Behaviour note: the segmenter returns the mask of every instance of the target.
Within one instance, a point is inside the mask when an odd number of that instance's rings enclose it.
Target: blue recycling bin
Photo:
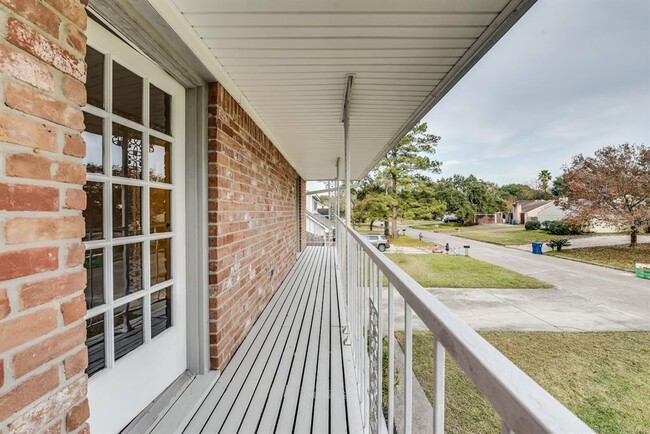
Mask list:
[[[543,243],[537,242],[533,242],[532,245],[532,253],[541,255],[542,253],[542,251]]]

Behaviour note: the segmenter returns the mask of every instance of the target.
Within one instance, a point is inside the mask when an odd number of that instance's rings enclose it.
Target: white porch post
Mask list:
[[[350,145],[349,141],[350,137],[349,122],[349,115],[350,99],[353,80],[353,75],[346,76],[346,85],[344,98],[343,113],[344,135],[344,154],[345,196],[345,218],[346,226],[351,227],[351,187],[350,182],[351,176]],[[349,300],[350,282],[350,256],[348,246],[348,233],[345,229],[346,234],[344,243],[345,251],[345,260],[346,268],[345,272],[346,284],[346,292]]]
[[[351,203],[350,166],[350,155],[349,136],[349,132],[348,117],[346,114],[345,128],[344,126],[345,132],[345,219],[347,226],[351,226]]]

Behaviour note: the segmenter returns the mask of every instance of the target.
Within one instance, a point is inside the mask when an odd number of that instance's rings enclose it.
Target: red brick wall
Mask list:
[[[474,223],[479,225],[488,224],[496,224],[502,222],[502,212],[498,212],[494,214],[476,214],[474,219]]]
[[[219,370],[227,364],[260,313],[296,260],[297,247],[296,214],[296,187],[297,173],[270,141],[236,102],[218,83],[210,84],[209,118],[209,236],[211,367]],[[300,180],[304,212],[305,198],[304,181]],[[301,233],[305,231],[304,220],[301,220]],[[307,241],[303,235],[302,244]]]
[[[301,235],[301,250],[304,250],[306,248],[308,239],[307,235],[306,226],[306,208],[307,204],[306,189],[306,181],[303,179],[301,179],[300,187],[301,189],[301,202],[300,215],[301,223],[300,227]]]
[[[84,248],[80,241],[84,233],[82,213],[86,200],[82,187],[85,182],[85,170],[81,162],[86,150],[79,133],[84,127],[80,106],[85,104],[85,41],[86,13],[80,0],[0,0],[0,110],[0,432],[77,432],[87,430],[88,408],[86,398],[87,377],[84,372],[87,362],[85,345],[84,300],[85,272],[82,267]]]

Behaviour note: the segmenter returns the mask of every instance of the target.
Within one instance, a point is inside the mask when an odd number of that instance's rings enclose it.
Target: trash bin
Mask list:
[[[641,278],[650,280],[650,264],[648,264],[636,263],[635,272],[636,270],[636,276]]]
[[[510,222],[511,225],[515,225],[516,223],[514,219],[511,219]]]
[[[537,242],[533,242],[532,245],[532,253],[541,255],[542,253],[542,251],[543,243]]]

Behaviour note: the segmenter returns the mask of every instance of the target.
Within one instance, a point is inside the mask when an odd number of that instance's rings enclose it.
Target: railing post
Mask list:
[[[364,282],[361,294],[362,295],[363,317],[362,327],[363,329],[363,365],[364,387],[366,391],[366,395],[364,407],[366,426],[369,427],[370,417],[370,410],[369,406],[370,402],[369,391],[370,391],[369,382],[369,366],[368,337],[369,315],[369,293],[371,289],[372,281],[372,274],[374,267],[374,263],[366,253],[362,250],[363,261],[366,266],[363,277]]]
[[[413,374],[412,369],[412,311],[406,300],[404,300],[405,326],[405,371],[404,412],[404,434],[411,434],[412,430],[412,378]]]
[[[377,382],[377,403],[376,401],[377,432],[380,432],[383,410],[383,314],[383,277],[378,267],[377,268],[377,290],[376,301],[377,319],[376,317],[377,325],[376,335],[377,341],[377,370],[376,374]]]
[[[389,280],[388,285],[388,350],[389,354],[388,361],[388,426],[389,433],[393,434],[394,420],[394,289]]]
[[[433,428],[434,434],[444,434],[445,397],[445,350],[441,343],[436,338],[434,334],[433,351],[433,367],[434,371],[433,398]]]

